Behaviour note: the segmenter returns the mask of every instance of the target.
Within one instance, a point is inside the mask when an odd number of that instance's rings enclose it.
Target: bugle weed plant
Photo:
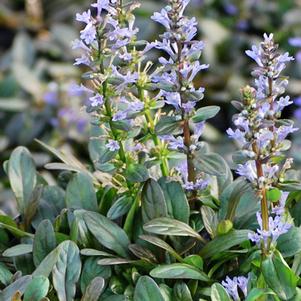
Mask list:
[[[221,156],[211,151],[210,146],[201,139],[207,120],[216,116],[220,109],[216,106],[207,106],[204,98],[205,88],[196,85],[195,78],[210,67],[200,59],[205,44],[197,39],[197,20],[184,16],[189,0],[169,0],[167,6],[152,16],[152,21],[159,23],[164,32],[153,42],[139,40],[134,12],[140,3],[117,0],[99,0],[86,11],[75,16],[83,27],[79,38],[73,42],[73,48],[80,53],[74,65],[83,65],[82,83],[73,87],[75,95],[79,93],[87,98],[86,109],[91,118],[91,136],[89,144],[90,164],[81,162],[72,155],[53,148],[40,141],[41,146],[58,158],[60,162],[47,164],[46,168],[60,171],[55,185],[51,185],[36,169],[31,153],[24,147],[16,148],[4,165],[17,205],[19,215],[14,219],[4,214],[0,216],[0,243],[2,255],[0,259],[0,300],[9,301],[70,301],[74,300],[89,301],[202,301],[301,300],[300,280],[301,266],[300,194],[301,187],[297,175],[291,168],[293,161],[285,153],[290,147],[289,134],[296,131],[292,121],[281,118],[283,109],[292,103],[284,93],[289,80],[282,74],[286,66],[293,58],[279,50],[272,34],[265,34],[262,42],[245,53],[258,64],[252,73],[256,80],[241,90],[241,101],[232,101],[238,113],[233,116],[233,127],[226,132],[236,141],[238,148],[232,158],[237,170],[233,172]],[[154,52],[159,59],[154,61]]]

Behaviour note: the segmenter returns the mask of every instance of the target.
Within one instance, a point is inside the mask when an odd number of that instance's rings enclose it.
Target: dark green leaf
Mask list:
[[[262,272],[265,280],[268,285],[277,295],[279,297],[284,300],[288,300],[293,297],[296,293],[296,289],[298,278],[293,272],[282,257],[280,253],[278,252],[268,256],[262,263]]]
[[[201,249],[200,256],[204,258],[204,259],[209,258],[216,254],[217,250],[221,253],[222,252],[227,250],[234,246],[238,245],[248,240],[248,234],[252,231],[246,230],[234,230],[224,235],[218,236],[211,241],[207,244]]]
[[[7,257],[11,257],[20,256],[26,254],[31,253],[33,248],[32,244],[18,244],[20,245],[16,245],[8,249],[3,252],[3,256]]]
[[[33,191],[36,185],[37,180],[36,173],[35,164],[31,155],[29,151],[24,147],[17,147],[12,153],[8,162],[8,175],[10,182],[11,187],[15,195],[17,201],[18,207],[19,212],[23,214],[29,205],[31,201]]]
[[[97,203],[96,194],[94,189],[93,182],[90,176],[84,173],[77,173],[71,180],[68,184],[66,191],[66,203],[68,208],[80,209],[84,209],[93,211],[97,211],[98,208]]]
[[[79,253],[79,249],[75,243],[71,241],[64,241],[60,246],[60,253],[57,261],[53,268],[52,274],[53,276],[53,285],[57,293],[59,301],[73,301],[75,296],[76,288],[77,281],[79,280],[81,269],[81,262]]]
[[[198,269],[187,264],[177,263],[173,264],[167,265],[162,265],[158,267],[157,267],[150,272],[150,275],[155,278],[172,279],[191,279],[204,281],[208,281],[210,280],[208,276],[203,272]]]
[[[147,276],[143,276],[141,277],[140,277],[137,283],[134,294],[134,301],[160,301],[164,301],[162,295],[158,286],[154,280]]]
[[[128,181],[134,183],[140,183],[144,182],[149,178],[149,174],[147,168],[144,166],[140,164],[130,164],[127,168],[125,172],[125,176]]]
[[[142,198],[141,202],[142,212],[142,218],[144,223],[149,221],[155,218],[167,216],[167,209],[165,200],[164,195],[160,186],[155,180],[151,179],[149,179],[144,185],[142,191]]]
[[[112,220],[114,220],[122,216],[128,212],[131,207],[133,200],[131,197],[123,196],[120,198],[112,205],[107,214],[107,217]]]
[[[187,285],[183,282],[177,282],[174,287],[173,290],[173,301],[191,301],[193,300],[191,294],[191,293]]]
[[[179,128],[180,124],[176,116],[164,116],[162,117],[161,117],[155,127],[155,131],[157,135],[166,135],[171,134],[176,130]]]
[[[194,114],[193,119],[192,117],[193,122],[198,123],[207,120],[216,116],[220,110],[221,109],[217,106],[205,106],[207,107],[203,107],[197,110],[195,116]]]
[[[123,257],[129,257],[128,250],[128,246],[130,242],[126,234],[123,229],[122,229],[110,220],[102,215],[92,212],[84,212],[84,218],[85,222],[92,234],[93,234],[100,244],[113,251],[117,254]]]
[[[49,220],[45,220],[41,222],[36,231],[33,244],[33,260],[36,267],[40,264],[45,257],[56,247],[56,240],[54,230],[52,225],[50,221]]]
[[[90,283],[87,288],[83,296],[81,301],[98,301],[100,296],[102,293],[105,287],[105,282],[103,278],[101,277],[95,277]]]
[[[2,284],[6,286],[9,284],[13,276],[13,275],[5,265],[4,263],[0,262],[0,284]]]
[[[289,257],[294,255],[300,252],[301,250],[301,228],[297,227],[291,227],[291,229],[286,233],[280,236],[277,241],[277,248],[281,253],[283,257]]]
[[[180,183],[174,181],[170,181],[166,178],[161,178],[158,183],[161,187],[163,191],[167,207],[168,215],[173,218],[177,220],[181,221],[187,224],[189,220],[190,210],[189,204],[183,189]]]

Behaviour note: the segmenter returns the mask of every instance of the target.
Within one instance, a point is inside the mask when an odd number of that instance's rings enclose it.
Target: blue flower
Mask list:
[[[118,141],[117,141],[110,139],[106,145],[105,145],[111,152],[118,151],[120,148]]]

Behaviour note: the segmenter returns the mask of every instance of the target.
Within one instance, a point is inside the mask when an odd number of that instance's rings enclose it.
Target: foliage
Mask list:
[[[275,97],[284,93],[283,83],[277,79],[289,57],[278,52],[271,36],[267,36],[252,56],[260,67],[255,76],[261,75],[254,88],[247,87],[242,90],[242,101],[232,102],[242,115],[235,115],[236,138],[244,135],[243,149],[234,153],[232,163],[237,164],[240,177],[236,178],[226,160],[212,150],[208,143],[200,140],[207,120],[215,117],[220,112],[218,106],[200,106],[204,91],[193,79],[199,71],[208,67],[199,63],[203,42],[195,40],[196,20],[185,17],[184,11],[189,1],[169,0],[169,6],[151,18],[165,26],[165,31],[156,42],[150,43],[139,40],[134,22],[137,3],[122,5],[122,1],[97,1],[93,9],[76,16],[85,26],[74,46],[85,52],[75,60],[88,66],[87,72],[83,74],[84,85],[72,87],[86,100],[85,107],[92,120],[91,138],[88,143],[89,158],[84,162],[73,155],[37,140],[39,146],[62,162],[47,163],[47,168],[58,172],[55,180],[37,168],[32,153],[24,146],[17,146],[3,166],[16,202],[18,214],[15,218],[0,212],[0,301],[73,301],[112,301],[116,300],[151,301],[211,300],[215,301],[300,300],[301,293],[299,277],[301,273],[300,186],[297,175],[284,153],[291,145],[281,130],[290,128],[286,134],[293,130],[291,121],[284,119],[272,104],[288,103],[290,99]],[[257,171],[256,177],[252,168],[242,172],[241,165],[254,160]],[[154,65],[151,60],[155,48],[165,51]],[[266,88],[265,79],[280,86],[276,90]],[[272,139],[255,135],[266,131],[274,133]],[[31,89],[31,77],[23,82],[24,88]],[[262,147],[252,153],[252,146],[257,143]],[[262,217],[266,218],[267,224],[262,225]],[[242,121],[241,116],[250,116]]]

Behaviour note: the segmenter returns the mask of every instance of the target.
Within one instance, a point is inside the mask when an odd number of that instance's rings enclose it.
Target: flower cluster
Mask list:
[[[249,278],[242,276],[237,277],[233,277],[233,279],[227,276],[226,278],[222,283],[223,286],[231,297],[232,297],[234,301],[240,301],[241,299],[239,293],[240,290],[245,298],[246,296],[247,298],[248,290],[248,284]]]
[[[287,192],[282,192],[281,198],[280,198],[278,206],[275,207],[271,210],[275,217],[269,216],[269,226],[268,230],[263,229],[261,214],[257,211],[257,218],[258,224],[260,228],[255,231],[258,233],[249,233],[249,239],[255,243],[259,246],[263,243],[267,249],[271,246],[275,246],[278,239],[280,235],[285,234],[291,228],[291,224],[284,221],[285,219],[284,215],[285,209],[285,204],[288,194]]]
[[[243,164],[239,164],[237,170],[238,174],[247,178],[252,182],[259,186],[264,182],[268,185],[276,182],[283,171],[281,167],[272,162],[271,158],[277,156],[287,148],[287,136],[297,130],[293,125],[293,122],[288,120],[280,120],[282,110],[293,103],[288,96],[282,96],[288,83],[287,79],[279,76],[288,62],[294,59],[287,54],[279,54],[277,50],[278,46],[274,42],[272,33],[270,36],[264,34],[264,40],[259,47],[253,45],[252,50],[246,51],[246,54],[256,61],[258,67],[252,73],[255,78],[255,88],[247,86],[242,90],[243,98],[243,103],[233,103],[241,112],[233,117],[236,130],[230,129],[227,130],[228,135],[239,143],[244,150],[244,154],[249,160]],[[256,162],[260,162],[263,172],[259,174],[256,166]],[[284,168],[289,168],[289,161],[283,164]]]
[[[208,65],[199,63],[199,59],[205,43],[194,39],[197,33],[197,23],[195,18],[188,18],[184,15],[184,11],[190,0],[169,0],[169,5],[153,15],[152,19],[165,27],[165,31],[161,36],[161,40],[151,43],[150,46],[165,52],[168,57],[160,57],[158,62],[162,65],[151,75],[151,81],[156,84],[161,88],[157,98],[162,100],[173,109],[175,116],[180,116],[183,125],[182,132],[177,133],[181,135],[176,137],[169,135],[161,138],[168,144],[169,149],[179,151],[185,153],[187,157],[187,161],[185,164],[181,163],[180,169],[182,173],[186,188],[189,190],[195,190],[206,187],[207,180],[203,180],[199,175],[196,175],[194,166],[192,160],[194,151],[198,148],[198,141],[204,127],[204,122],[194,123],[190,119],[195,113],[196,103],[204,97],[204,87],[195,87],[193,82],[195,78],[200,71],[208,68]],[[188,172],[183,173],[183,166],[186,166]],[[194,134],[191,133],[190,128],[194,128]]]
[[[281,218],[278,214],[275,218],[268,217],[269,211],[269,206],[267,197],[267,193],[271,188],[276,187],[284,180],[286,171],[291,167],[292,159],[283,159],[281,153],[289,148],[290,144],[287,139],[288,135],[296,131],[292,121],[280,119],[282,110],[286,107],[293,103],[288,96],[283,96],[288,81],[285,77],[281,76],[281,72],[285,69],[286,63],[294,59],[287,53],[282,54],[278,52],[278,45],[274,43],[273,35],[264,34],[264,40],[259,47],[253,45],[252,50],[247,50],[246,54],[250,57],[257,63],[257,68],[251,73],[255,78],[255,88],[248,86],[242,90],[243,99],[242,103],[234,102],[235,107],[239,109],[240,113],[234,116],[234,122],[236,129],[228,129],[227,134],[239,143],[243,149],[240,153],[240,161],[237,167],[237,173],[246,178],[257,188],[258,194],[261,200],[261,216],[257,215],[259,226],[258,233],[251,237],[251,240],[257,243],[262,239],[265,243],[269,236],[273,243],[281,233],[285,233],[288,229],[288,225],[282,223]]]

